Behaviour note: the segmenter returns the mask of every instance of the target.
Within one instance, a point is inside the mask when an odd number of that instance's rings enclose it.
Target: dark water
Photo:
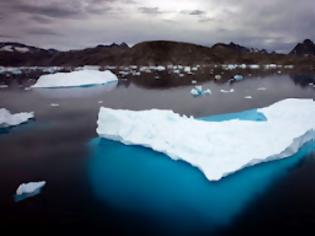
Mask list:
[[[54,228],[67,228],[74,232],[86,232],[94,234],[101,231],[105,235],[148,235],[181,234],[224,235],[255,234],[281,232],[300,232],[310,229],[314,232],[313,226],[315,222],[315,156],[312,143],[308,144],[295,156],[284,161],[257,166],[238,173],[218,183],[209,183],[199,171],[182,162],[175,162],[158,153],[139,147],[130,147],[106,140],[98,140],[95,132],[98,110],[101,105],[114,108],[141,110],[150,108],[171,109],[179,113],[200,117],[223,113],[240,111],[265,106],[285,98],[315,98],[315,89],[307,84],[315,78],[311,76],[298,76],[292,77],[284,75],[248,79],[231,85],[209,82],[202,85],[211,88],[213,95],[193,99],[189,92],[193,85],[173,87],[169,88],[158,81],[149,85],[124,81],[117,85],[83,88],[61,89],[45,89],[25,91],[23,86],[11,81],[9,88],[0,89],[0,107],[5,107],[13,112],[26,111],[35,111],[36,119],[28,124],[4,131],[0,136],[0,225],[9,227],[18,225],[23,227],[40,226]],[[17,203],[14,202],[14,192],[21,182],[46,180],[47,184],[40,195]],[[235,88],[235,93],[223,94],[218,90]],[[58,103],[61,107],[51,107],[50,103]],[[266,91],[257,91],[258,87],[265,87]],[[254,99],[243,99],[249,95]]]

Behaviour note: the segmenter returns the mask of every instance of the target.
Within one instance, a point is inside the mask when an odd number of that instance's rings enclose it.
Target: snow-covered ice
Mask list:
[[[200,169],[209,180],[218,180],[227,175],[237,171],[245,167],[254,165],[259,163],[288,157],[296,153],[303,144],[315,139],[315,122],[313,122],[315,113],[315,102],[311,99],[286,99],[264,108],[257,109],[257,112],[261,113],[266,117],[267,121],[244,121],[236,119],[219,122],[208,122],[179,115],[169,110],[147,110],[141,111],[117,110],[101,107],[99,112],[97,132],[100,137],[118,141],[128,145],[141,145],[166,154],[174,160],[183,160]]]
[[[24,112],[20,113],[12,114],[8,110],[4,108],[0,108],[0,128],[5,128],[18,125],[26,122],[30,119],[34,118],[34,113],[32,112]]]
[[[24,194],[28,194],[33,192],[43,187],[46,183],[46,181],[38,181],[40,182],[35,182],[23,183],[17,188],[16,193],[18,195]]]
[[[78,71],[63,73],[59,73],[46,75],[42,75],[32,87],[35,88],[40,88],[71,87],[84,86],[104,84],[112,82],[118,81],[117,76],[109,70],[105,71],[91,70],[82,70]]]
[[[17,202],[37,195],[40,193],[42,188],[46,185],[46,181],[38,181],[40,182],[35,182],[23,183],[17,188],[15,197],[15,201],[17,201]]]

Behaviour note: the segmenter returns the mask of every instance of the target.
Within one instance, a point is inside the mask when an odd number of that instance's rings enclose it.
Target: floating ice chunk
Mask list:
[[[244,99],[252,99],[252,96],[245,96]]]
[[[98,104],[102,104],[104,102],[100,100],[99,102],[98,100]]]
[[[40,193],[42,188],[46,185],[46,181],[41,181],[39,182],[35,182],[23,183],[17,188],[16,193],[15,199],[16,201],[20,201],[30,197],[32,197],[39,194]]]
[[[260,87],[256,89],[259,91],[263,91],[268,90],[264,87]]]
[[[235,119],[219,122],[208,122],[185,117],[168,110],[149,110],[141,111],[117,110],[101,107],[99,111],[97,133],[101,137],[121,142],[128,145],[141,145],[166,154],[174,160],[183,160],[200,169],[209,180],[218,180],[227,175],[249,166],[268,161],[285,158],[294,154],[306,143],[315,139],[315,122],[311,122],[315,113],[315,102],[311,99],[287,99],[256,111],[266,116],[266,121],[243,121]]]
[[[215,80],[219,80],[222,79],[222,76],[217,74],[216,76],[215,74],[215,78],[214,76]]]
[[[8,85],[2,84],[1,86],[0,84],[0,88],[8,88]]]
[[[65,73],[59,73],[46,75],[42,75],[38,80],[32,87],[35,88],[44,88],[65,87],[69,87],[84,86],[104,84],[112,82],[118,81],[118,77],[109,70],[105,71],[89,70],[81,70],[77,71]]]
[[[6,128],[11,126],[15,126],[26,122],[30,119],[34,118],[34,113],[32,112],[24,112],[20,113],[12,114],[7,109],[3,108],[1,108],[0,111],[0,128]]]
[[[191,82],[192,84],[196,84],[198,82],[196,80],[192,80]]]
[[[245,78],[241,75],[234,75],[233,79],[237,81],[240,81],[244,79]]]
[[[189,66],[185,66],[184,68],[184,72],[189,73],[191,72],[191,67]]]
[[[58,107],[61,106],[57,103],[51,103],[50,106],[53,107]]]
[[[202,86],[201,85],[197,85],[192,89],[191,89],[190,93],[194,96],[196,97],[199,96],[207,95],[211,94],[211,90],[209,89],[204,90]]]
[[[222,89],[219,91],[222,93],[233,93],[234,91],[234,90],[232,87],[230,90],[226,90]]]
[[[254,64],[248,66],[250,67],[248,68],[253,69],[259,69],[260,67],[260,65]]]

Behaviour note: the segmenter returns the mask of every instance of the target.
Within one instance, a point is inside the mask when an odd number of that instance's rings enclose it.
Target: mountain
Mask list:
[[[310,58],[302,56],[307,52],[307,54],[314,52],[314,44],[309,40],[305,40],[302,44],[298,44],[296,48],[289,54],[269,53],[265,50],[249,48],[231,42],[230,44],[218,43],[210,47],[183,42],[167,41],[160,40],[158,41],[150,41],[142,42],[130,47],[126,43],[105,45],[99,45],[95,47],[87,48],[79,50],[59,51],[52,49],[44,49],[13,42],[0,43],[0,65],[5,66],[29,66],[33,65],[44,66],[71,66],[94,65],[157,65],[180,64],[185,65],[208,64],[226,64],[230,63],[237,64],[286,64],[315,65],[315,56]]]
[[[44,65],[48,64],[51,58],[59,52],[54,49],[47,49],[49,50],[14,42],[0,42],[0,65],[5,66],[19,66],[40,65]]]
[[[292,55],[306,56],[310,55],[315,56],[315,44],[309,39],[305,39],[302,43],[298,43],[294,48],[289,54]]]

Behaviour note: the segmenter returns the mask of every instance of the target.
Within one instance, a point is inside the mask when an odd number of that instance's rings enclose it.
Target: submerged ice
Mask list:
[[[248,166],[267,161],[288,157],[297,152],[302,145],[315,138],[315,122],[312,122],[315,114],[315,104],[313,100],[307,99],[287,99],[256,111],[266,116],[266,120],[258,122],[233,119],[221,122],[208,122],[186,117],[167,110],[148,110],[142,111],[116,110],[102,107],[99,112],[97,133],[102,137],[121,142],[128,145],[141,145],[166,154],[174,160],[183,160],[200,169],[209,180],[218,180],[225,176]]]

